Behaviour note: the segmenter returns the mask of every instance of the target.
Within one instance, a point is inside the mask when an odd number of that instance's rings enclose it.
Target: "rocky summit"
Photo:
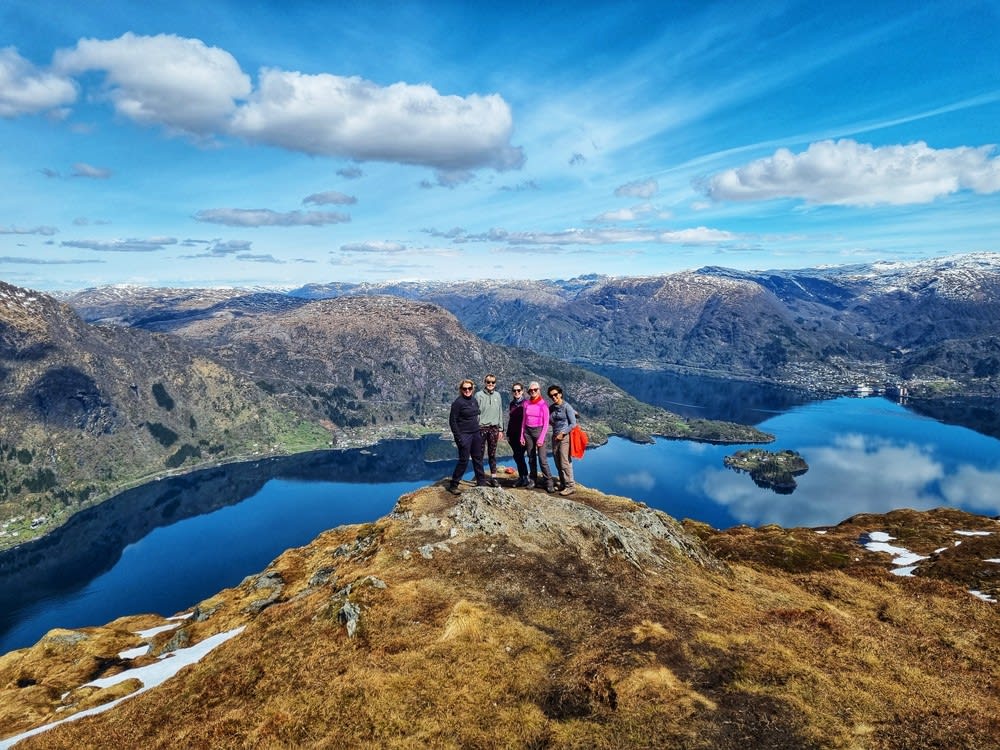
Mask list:
[[[51,631],[35,646],[0,656],[0,747],[24,748],[417,748],[864,748],[868,749],[997,748],[1000,735],[1000,626],[995,601],[1000,522],[955,511],[859,516],[827,529],[715,529],[678,521],[638,503],[580,487],[572,498],[553,497],[537,490],[465,487],[456,499],[441,482],[401,497],[392,514],[374,523],[333,529],[306,546],[285,552],[262,572],[172,618],[129,616],[102,627]]]

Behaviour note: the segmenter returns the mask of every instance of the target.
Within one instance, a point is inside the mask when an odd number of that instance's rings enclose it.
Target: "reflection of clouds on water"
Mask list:
[[[656,484],[655,478],[649,471],[636,471],[634,472],[617,475],[616,479],[619,484],[626,487],[641,489],[647,491],[651,490]]]
[[[712,499],[725,506],[738,521],[752,525],[776,523],[786,527],[831,525],[858,513],[884,513],[896,508],[906,507],[921,510],[939,506],[943,501],[932,486],[944,476],[943,466],[933,456],[930,448],[912,443],[901,444],[865,435],[851,434],[834,437],[833,444],[803,448],[799,451],[810,467],[807,473],[798,478],[798,487],[791,495],[778,495],[767,489],[758,488],[747,475],[723,469],[707,471],[702,477],[702,490]]]
[[[950,475],[941,481],[941,491],[949,505],[958,505],[968,508],[975,508],[986,514],[995,515],[1000,513],[1000,470],[985,471],[968,464],[962,464],[953,475]]]

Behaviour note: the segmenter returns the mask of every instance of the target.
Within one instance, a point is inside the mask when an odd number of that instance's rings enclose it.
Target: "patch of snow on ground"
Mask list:
[[[927,556],[917,554],[905,548],[895,546],[887,543],[895,538],[884,532],[876,531],[861,535],[859,542],[870,551],[887,553],[894,556],[892,562],[894,566],[892,573],[902,576],[912,576],[916,562],[927,558]]]
[[[193,646],[160,656],[160,661],[147,666],[125,671],[119,674],[85,683],[85,686],[107,687],[132,678],[140,679],[142,687],[128,695],[100,706],[82,711],[64,719],[29,730],[21,734],[0,740],[0,750],[7,750],[21,740],[48,730],[60,724],[107,711],[118,704],[158,686],[174,675],[184,667],[196,663],[215,648],[245,630],[243,626],[233,630],[214,635]]]
[[[956,530],[954,533],[958,535],[965,536],[987,536],[992,534],[994,532],[986,531],[972,531]]]
[[[181,622],[159,626],[141,631],[136,631],[135,635],[145,639],[151,638],[160,633],[172,630],[180,627]]]

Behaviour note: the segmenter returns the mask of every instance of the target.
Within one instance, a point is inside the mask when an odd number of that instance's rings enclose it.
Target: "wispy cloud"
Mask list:
[[[221,209],[208,209],[199,211],[193,216],[197,221],[240,227],[285,226],[320,226],[339,223],[350,222],[350,215],[341,212],[319,211],[300,211],[278,212],[268,209],[249,209],[223,208]]]
[[[396,254],[406,251],[407,247],[401,243],[384,241],[370,241],[364,242],[346,244],[341,246],[340,250],[344,252],[355,253],[386,254]]]
[[[659,185],[656,179],[646,179],[648,180],[633,181],[622,185],[615,189],[614,194],[619,197],[626,197],[648,199],[656,195],[659,191]]]
[[[351,205],[357,203],[357,198],[337,191],[327,191],[325,192],[312,194],[303,199],[302,204],[327,205]]]
[[[34,235],[51,236],[57,233],[57,229],[50,226],[21,227],[17,226],[0,226],[0,235]]]
[[[170,246],[177,244],[177,239],[170,237],[155,237],[147,239],[84,240],[62,241],[61,246],[104,252],[154,252],[163,250]]]
[[[423,230],[432,236],[448,238],[457,243],[466,242],[500,242],[516,245],[612,245],[626,243],[648,244],[709,244],[734,241],[740,236],[729,231],[702,227],[662,231],[639,229],[570,229],[554,232],[513,232],[496,227],[482,233],[471,234],[459,228],[443,232],[433,229]]]
[[[97,167],[81,162],[77,162],[73,167],[72,176],[77,177],[81,177],[95,179],[109,179],[112,175],[112,170],[105,168]]]
[[[46,265],[70,265],[87,264],[104,263],[105,261],[97,259],[51,259],[24,257],[7,256],[0,256],[0,264]]]

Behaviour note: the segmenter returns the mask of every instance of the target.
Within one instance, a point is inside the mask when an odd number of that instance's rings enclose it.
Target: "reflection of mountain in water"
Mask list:
[[[9,625],[5,617],[21,603],[45,598],[46,594],[73,590],[115,565],[125,547],[141,539],[156,528],[232,505],[254,495],[271,479],[360,483],[382,480],[409,481],[436,479],[443,471],[428,460],[439,457],[442,447],[450,458],[450,444],[430,435],[422,439],[387,441],[369,449],[317,452],[217,467],[154,482],[129,490],[99,505],[74,515],[65,525],[46,536],[0,553],[0,633]]]
[[[910,399],[906,405],[918,414],[930,417],[943,423],[966,427],[982,434],[1000,439],[1000,400],[993,398],[976,397],[978,398],[956,398],[929,400]]]
[[[592,365],[591,370],[606,377],[634,397],[686,417],[730,421],[746,424],[757,424],[773,415],[775,411],[784,411],[815,400],[817,396],[786,388],[753,382],[728,380],[699,376],[689,376],[668,372]]]

